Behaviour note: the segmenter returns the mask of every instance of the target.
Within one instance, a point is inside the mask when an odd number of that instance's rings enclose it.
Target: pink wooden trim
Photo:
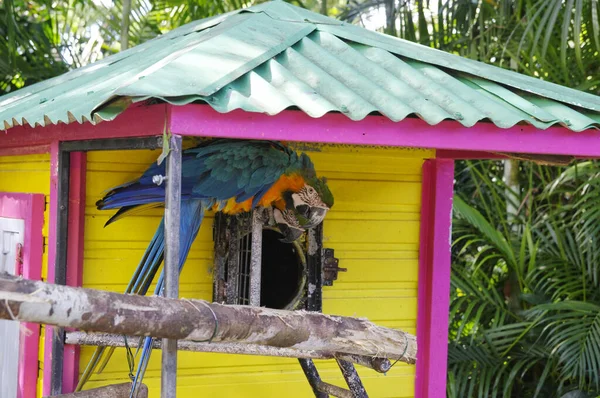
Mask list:
[[[56,230],[58,207],[57,208],[58,198],[58,171],[59,141],[53,141],[50,147],[50,196],[49,200],[48,257],[47,282],[54,283],[55,273],[56,249]],[[45,325],[44,354],[43,382],[42,391],[43,396],[51,396],[51,380],[52,374],[51,370],[52,350],[52,340],[54,328],[49,325]]]
[[[170,117],[171,132],[187,136],[205,136],[293,141],[369,145],[398,146],[458,151],[503,152],[550,154],[590,157],[600,156],[600,134],[595,129],[576,133],[562,127],[552,127],[542,131],[530,125],[516,126],[504,130],[490,123],[481,122],[472,127],[465,127],[454,121],[445,121],[433,126],[417,118],[408,118],[400,122],[394,122],[382,116],[372,115],[360,121],[353,121],[341,114],[330,113],[318,118],[313,118],[300,111],[286,110],[275,116],[238,110],[223,114],[216,111],[207,105],[193,104],[183,106],[158,105],[135,105],[111,122],[103,122],[96,125],[75,123],[54,125],[46,127],[16,127],[1,133],[0,146],[3,150],[10,148],[45,145],[58,140],[64,141],[90,139],[146,136],[162,134],[166,118]]]
[[[0,156],[12,156],[21,155],[40,154],[49,153],[50,149],[50,145],[30,145],[25,146],[10,148],[0,148]]]
[[[450,293],[450,259],[451,222],[453,191],[454,161],[445,159],[431,159],[424,162],[423,169],[422,198],[419,265],[417,335],[418,349],[416,369],[415,398],[437,398],[446,396],[448,320]]]
[[[85,205],[86,193],[86,153],[79,152],[70,154],[70,168],[68,230],[67,275],[67,285],[80,287],[82,284],[83,262],[84,238]],[[69,393],[74,391],[78,381],[79,373],[79,359],[80,347],[77,345],[65,345],[64,350],[63,375],[63,393]]]
[[[114,120],[110,122],[102,122],[95,125],[88,123],[81,124],[76,122],[67,125],[63,124],[32,128],[23,126],[12,128],[6,131],[0,131],[0,148],[9,148],[45,145],[58,141],[67,141],[104,138],[117,138],[143,136],[159,135],[163,133],[168,110],[166,105],[161,104],[146,106],[134,106],[128,109]]]
[[[341,114],[327,114],[319,118],[312,118],[300,111],[285,111],[275,116],[246,112],[238,110],[222,114],[205,105],[192,104],[183,106],[173,106],[171,116],[171,132],[186,136],[209,136],[254,139],[272,139],[277,140],[366,145],[398,146],[435,149],[558,154],[588,156],[600,156],[600,133],[593,130],[576,133],[561,127],[553,127],[543,131],[530,126],[517,126],[507,129],[501,129],[490,123],[479,123],[469,129],[453,121],[445,121],[433,126],[417,118],[410,118],[400,122],[394,122],[382,116],[370,116],[360,121],[353,121]]]
[[[85,213],[85,189],[86,167],[86,153],[72,153],[70,161],[68,232],[67,271],[67,284],[71,286],[82,286],[83,257],[83,240]],[[56,247],[56,233],[58,193],[58,166],[59,144],[57,140],[51,144],[50,153],[51,158],[50,215],[48,247],[48,282],[53,283],[55,275]],[[79,367],[79,347],[65,345],[63,371],[63,393],[73,392],[77,384]],[[52,339],[53,327],[46,325],[45,342],[43,384],[43,395],[50,395],[51,379]]]
[[[14,272],[28,279],[35,280],[40,280],[41,276],[43,249],[43,234],[45,198],[43,194],[5,193],[0,193],[0,216],[10,218],[23,219],[25,224],[22,257],[23,268]],[[40,326],[32,323],[22,323],[20,335],[20,359],[18,365],[18,398],[36,398],[36,393],[38,370],[38,354],[39,348]]]

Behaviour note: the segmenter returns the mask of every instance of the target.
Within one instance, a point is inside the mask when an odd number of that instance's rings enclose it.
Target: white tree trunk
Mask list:
[[[128,49],[129,43],[129,38],[130,18],[132,3],[133,0],[122,0],[122,11],[121,32],[120,43],[121,51]]]
[[[209,303],[202,300],[173,299],[120,294],[96,290],[55,285],[22,279],[6,274],[0,274],[0,319],[10,319],[121,335],[144,336],[182,340],[242,343],[340,354],[349,354],[398,360],[408,363],[415,363],[417,348],[416,337],[401,331],[378,326],[365,319],[334,316],[314,312],[277,310],[257,307]]]
[[[504,165],[504,179],[506,186],[505,190],[506,202],[507,220],[514,232],[516,226],[513,225],[517,214],[520,187],[518,179],[519,171],[519,160],[513,159],[507,159],[503,161]]]

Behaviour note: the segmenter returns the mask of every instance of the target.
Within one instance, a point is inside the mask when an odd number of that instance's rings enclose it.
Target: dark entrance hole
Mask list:
[[[261,282],[261,306],[276,309],[292,309],[301,298],[305,280],[303,254],[298,252],[299,248],[297,245],[281,242],[280,240],[283,236],[278,232],[268,229],[263,229],[262,257]]]

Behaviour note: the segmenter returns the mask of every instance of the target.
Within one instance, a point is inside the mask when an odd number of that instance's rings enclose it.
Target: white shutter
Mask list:
[[[0,398],[17,398],[18,378],[19,344],[19,323],[15,321],[4,320],[0,320]],[[15,266],[17,258],[17,244],[23,244],[24,228],[24,221],[19,219],[4,218],[0,216],[0,272],[16,273]]]

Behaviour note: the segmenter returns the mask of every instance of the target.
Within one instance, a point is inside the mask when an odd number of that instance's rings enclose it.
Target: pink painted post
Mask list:
[[[454,161],[447,159],[432,159],[424,161],[423,170],[421,222],[420,241],[418,301],[417,334],[418,347],[415,392],[415,398],[437,398],[446,396],[448,323],[450,292],[450,262],[451,224],[454,171]]]
[[[56,229],[58,210],[58,174],[59,152],[59,141],[53,141],[50,146],[50,188],[49,211],[48,258],[47,283],[54,283],[55,279],[56,247]],[[52,352],[52,342],[54,327],[47,325],[45,327],[44,352],[44,358],[42,395],[46,396],[51,396],[51,382],[52,374],[51,370]]]
[[[41,280],[43,246],[43,234],[45,198],[43,194],[5,193],[0,193],[0,216],[24,220],[24,241],[21,254],[22,267],[14,272],[30,280]],[[18,364],[18,398],[35,398],[38,372],[38,359],[40,328],[39,324],[23,323],[21,328],[19,342],[20,360]]]
[[[67,273],[66,277],[67,285],[74,286],[81,286],[82,282],[83,256],[83,237],[85,212],[86,153],[71,153],[70,158],[70,167],[68,223]],[[56,250],[56,230],[58,210],[58,177],[59,141],[54,141],[50,147],[51,165],[50,182],[50,209],[48,253],[48,283],[55,283]],[[79,347],[68,345],[64,346],[63,372],[63,393],[71,392],[75,389],[78,377],[79,355]],[[50,364],[52,360],[52,340],[53,330],[52,326],[46,326],[44,353],[43,392],[46,397],[50,395],[52,373]]]
[[[70,153],[69,209],[68,214],[68,229],[67,270],[66,281],[68,286],[75,286],[80,287],[82,284],[84,237],[85,206],[86,190],[86,153],[80,152]],[[80,346],[76,345],[64,345],[63,374],[63,393],[69,393],[74,391],[77,385],[79,373],[79,358]]]

